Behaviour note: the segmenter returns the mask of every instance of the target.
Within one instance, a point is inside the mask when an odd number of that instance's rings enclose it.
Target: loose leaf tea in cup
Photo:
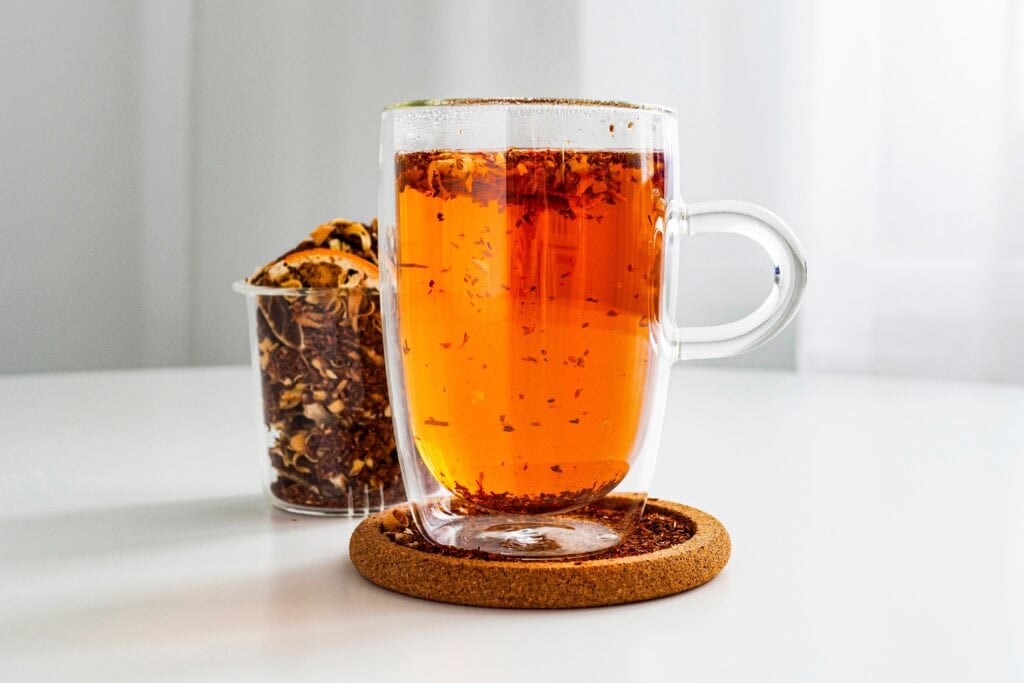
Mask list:
[[[339,513],[367,512],[404,500],[405,496],[396,454],[384,365],[376,259],[376,226],[338,219],[320,226],[298,246],[262,268],[236,289],[249,295],[255,359],[258,369],[270,467],[268,486],[273,503],[298,512]]]

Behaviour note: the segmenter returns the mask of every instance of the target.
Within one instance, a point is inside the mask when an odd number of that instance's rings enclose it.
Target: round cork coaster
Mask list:
[[[609,605],[642,601],[679,593],[706,583],[716,576],[727,563],[731,549],[730,538],[724,526],[711,515],[685,505],[649,498],[644,515],[661,514],[685,521],[693,533],[688,540],[655,551],[603,559],[571,558],[553,561],[515,561],[454,557],[400,545],[384,535],[383,522],[388,510],[368,517],[355,530],[350,541],[350,557],[357,570],[371,582],[395,592],[436,601],[473,606],[512,608],[571,608]]]

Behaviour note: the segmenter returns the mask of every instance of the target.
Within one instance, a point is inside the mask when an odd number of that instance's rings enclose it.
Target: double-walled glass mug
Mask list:
[[[671,109],[630,103],[554,100],[422,100],[390,106],[383,112],[379,190],[381,293],[388,380],[402,472],[418,528],[435,543],[525,558],[584,555],[618,544],[641,516],[658,451],[670,365],[679,360],[728,356],[754,348],[777,334],[796,313],[805,285],[805,261],[796,237],[780,219],[756,205],[727,201],[683,205],[678,188],[677,118]],[[773,282],[768,298],[755,312],[733,323],[709,327],[681,327],[673,321],[682,237],[717,232],[739,233],[756,241],[770,254]]]

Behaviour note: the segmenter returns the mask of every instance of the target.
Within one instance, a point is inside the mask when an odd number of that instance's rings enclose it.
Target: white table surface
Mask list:
[[[216,368],[0,377],[0,678],[6,681],[246,680],[427,681],[491,680],[898,681],[1022,681],[1024,669],[1024,389],[1006,386],[689,368],[676,371],[653,495],[686,502],[720,517],[733,537],[733,557],[721,575],[706,586],[677,596],[635,605],[568,611],[500,611],[437,604],[390,593],[363,581],[346,558],[352,521],[301,518],[269,509],[260,496],[254,429],[257,416],[247,369]]]

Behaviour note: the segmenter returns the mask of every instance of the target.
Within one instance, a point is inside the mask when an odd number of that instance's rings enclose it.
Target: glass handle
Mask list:
[[[718,358],[736,355],[753,349],[777,335],[794,316],[802,300],[806,284],[806,261],[798,240],[792,231],[778,216],[759,206],[745,202],[726,200],[684,205],[681,201],[670,204],[667,218],[666,249],[667,296],[663,300],[662,317],[673,360]],[[714,326],[680,327],[674,323],[682,238],[695,234],[731,233],[746,236],[761,245],[770,257],[773,279],[771,289],[766,299],[755,311],[734,322]]]

